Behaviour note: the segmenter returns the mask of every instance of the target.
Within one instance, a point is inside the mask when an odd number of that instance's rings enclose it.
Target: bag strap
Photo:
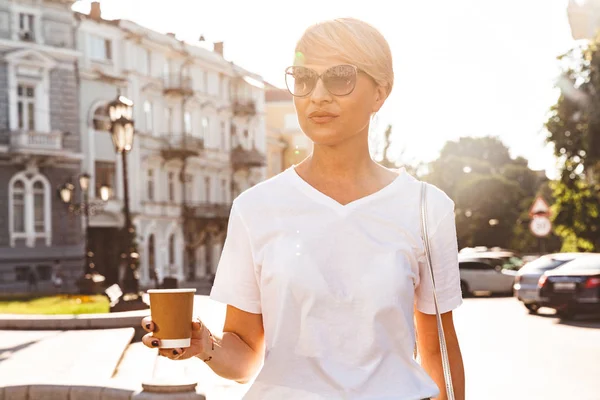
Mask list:
[[[420,213],[420,218],[421,232],[425,249],[426,261],[428,265],[433,288],[433,295],[437,319],[438,335],[440,344],[440,348],[442,356],[442,362],[446,387],[446,391],[448,400],[455,400],[449,360],[441,316],[439,310],[436,292],[434,274],[432,263],[431,252],[428,232],[427,215],[427,184],[422,181],[421,186]]]

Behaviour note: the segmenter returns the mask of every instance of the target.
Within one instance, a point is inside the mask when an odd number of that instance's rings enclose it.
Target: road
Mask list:
[[[600,400],[600,318],[578,318],[573,322],[560,321],[547,309],[541,309],[542,315],[529,315],[526,309],[514,298],[468,298],[455,313],[455,323],[460,342],[464,360],[467,384],[467,400]]]

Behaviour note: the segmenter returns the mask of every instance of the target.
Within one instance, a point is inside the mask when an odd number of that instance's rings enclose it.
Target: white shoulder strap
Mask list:
[[[436,292],[434,274],[432,263],[431,252],[429,240],[427,218],[427,184],[422,181],[421,188],[420,211],[420,218],[421,232],[424,244],[426,259],[429,269],[433,287],[433,295],[436,313],[439,339],[446,387],[446,391],[448,400],[455,400],[449,360],[441,316],[439,310]]]

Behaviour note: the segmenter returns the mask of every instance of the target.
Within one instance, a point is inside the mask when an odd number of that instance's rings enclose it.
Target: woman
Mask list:
[[[277,400],[345,399],[414,400],[435,397],[445,400],[443,376],[431,282],[427,273],[419,227],[419,182],[405,172],[385,169],[371,159],[368,146],[369,122],[389,96],[393,83],[392,57],[387,42],[375,28],[356,19],[339,19],[310,26],[297,44],[294,65],[286,70],[287,86],[293,97],[301,130],[315,143],[313,153],[301,163],[241,194],[233,203],[227,236],[210,297],[228,305],[222,337],[213,336],[201,322],[194,323],[194,339],[187,349],[160,350],[161,354],[173,359],[200,358],[220,376],[240,382],[254,381],[244,399]],[[444,193],[432,187],[429,191],[429,224],[438,299],[443,317],[457,399],[464,399],[464,377],[462,360],[452,320],[452,310],[461,304],[453,203]],[[421,366],[413,359],[416,320]],[[142,340],[151,348],[160,344],[150,333]],[[150,332],[154,327],[148,318],[142,324]]]

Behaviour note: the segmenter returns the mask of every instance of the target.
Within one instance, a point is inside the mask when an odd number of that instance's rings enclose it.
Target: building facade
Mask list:
[[[102,18],[100,6],[95,2],[89,15],[79,13],[78,48],[82,55],[80,68],[81,88],[80,126],[84,156],[83,167],[93,178],[89,196],[96,199],[101,184],[115,188],[104,209],[91,218],[90,241],[98,268],[110,282],[120,281],[117,269],[119,231],[123,225],[123,166],[112,145],[106,105],[120,93],[134,101],[135,136],[133,150],[127,155],[130,207],[140,255],[140,282],[143,287],[155,286],[167,277],[194,282],[214,275],[225,236],[228,217],[233,199],[244,190],[265,178],[265,155],[264,89],[261,77],[251,73],[223,59],[223,43],[215,43],[212,49],[207,49],[205,43],[189,43],[179,40],[172,34],[161,34],[126,20],[107,21]]]
[[[267,175],[270,177],[279,173],[293,165],[297,164],[308,156],[312,151],[312,142],[302,131],[299,125],[293,102],[293,96],[285,89],[281,89],[267,83],[265,94],[266,110],[267,142]]]
[[[39,290],[52,290],[51,277],[55,260],[59,260],[69,286],[83,273],[84,257],[81,217],[69,212],[56,195],[58,187],[68,181],[76,182],[80,169],[82,156],[79,126],[79,86],[77,75],[79,53],[76,49],[75,21],[71,8],[73,1],[59,0],[0,0],[0,286],[0,291],[27,291],[30,287],[29,280]],[[78,200],[81,193],[75,193]]]
[[[573,38],[577,40],[584,39],[591,39],[597,35],[600,28],[600,0],[569,0],[568,9],[568,16]]]

